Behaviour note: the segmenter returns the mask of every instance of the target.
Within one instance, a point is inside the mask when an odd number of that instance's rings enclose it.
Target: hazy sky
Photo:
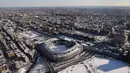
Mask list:
[[[130,0],[0,0],[0,7],[31,7],[34,6],[32,7],[43,6],[130,6]]]

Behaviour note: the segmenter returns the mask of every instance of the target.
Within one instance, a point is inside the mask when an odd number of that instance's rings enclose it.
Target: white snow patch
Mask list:
[[[90,61],[91,63],[92,64],[97,68],[99,73],[130,73],[129,65],[128,64],[118,60],[114,59],[115,58],[106,57],[102,58],[104,57],[100,58],[102,57],[96,57],[94,58]]]
[[[86,68],[83,64],[79,64],[71,66],[66,69],[64,69],[63,71],[57,72],[60,73],[88,73],[88,70]]]
[[[20,35],[27,38],[33,38],[39,36],[39,34],[33,31],[26,31],[28,32],[19,33],[19,35]]]
[[[68,49],[67,48],[65,45],[54,45],[54,44],[48,47],[53,51],[60,52],[62,52]]]

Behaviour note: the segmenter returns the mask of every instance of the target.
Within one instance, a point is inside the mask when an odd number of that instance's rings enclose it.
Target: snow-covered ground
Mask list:
[[[37,61],[35,65],[30,72],[31,73],[44,73],[49,71],[49,67],[48,69],[47,65],[44,60],[40,57],[37,59]]]
[[[60,72],[58,73],[91,73],[89,71],[84,64],[76,64],[78,65],[74,65],[67,68]],[[93,71],[93,73],[94,73],[94,72]]]
[[[93,65],[92,66],[93,68],[97,70],[98,73],[130,73],[130,65],[121,61],[117,60],[113,58],[108,57],[99,55],[96,55],[89,60],[83,61],[83,63],[80,63],[76,65],[71,66],[59,72],[60,73],[90,73],[88,72],[87,71],[87,70],[85,66],[87,64]]]
[[[59,53],[64,51],[68,49],[67,48],[65,45],[56,45],[52,44],[52,45],[48,47],[53,51],[59,52]]]
[[[38,58],[35,65],[32,67],[30,72],[28,73],[44,73],[49,71],[49,69],[47,65],[44,60],[40,57],[38,57]],[[28,66],[24,67],[17,71],[19,72],[16,73],[27,73],[27,70],[30,69],[28,68],[32,66],[32,64],[31,62]]]

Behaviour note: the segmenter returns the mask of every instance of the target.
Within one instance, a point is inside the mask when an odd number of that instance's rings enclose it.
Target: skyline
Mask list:
[[[0,7],[49,7],[56,6],[54,7],[67,6],[130,6],[130,0],[90,0],[92,1],[88,0],[70,0],[72,1],[66,0],[54,0],[56,1],[52,0],[20,0],[22,1],[16,0],[0,0]]]

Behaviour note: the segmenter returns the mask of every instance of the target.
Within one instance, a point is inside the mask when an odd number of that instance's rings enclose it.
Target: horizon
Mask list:
[[[0,0],[0,7],[59,7],[74,6],[130,6],[130,1],[128,0],[90,0],[92,1],[88,0],[54,0],[56,1],[52,0],[20,0],[22,1],[16,0]]]
[[[12,7],[6,7],[8,6],[4,7],[0,7],[1,8],[108,8],[115,7],[113,8],[126,7],[130,7],[130,6],[23,6],[19,7],[21,6],[14,7],[16,6]]]

